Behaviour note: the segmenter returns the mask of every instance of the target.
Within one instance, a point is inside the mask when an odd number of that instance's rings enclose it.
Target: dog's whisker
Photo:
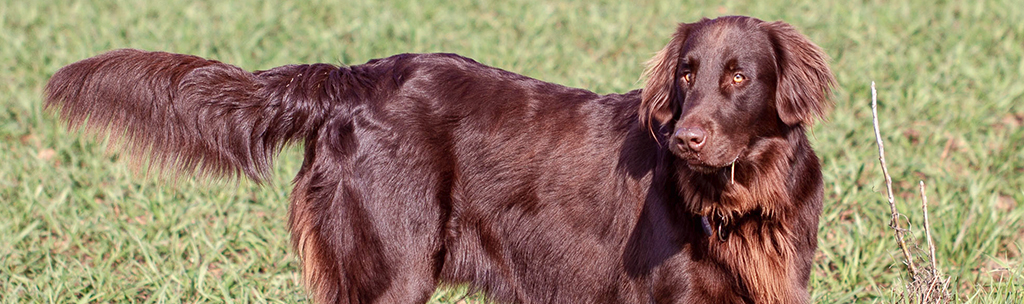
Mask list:
[[[730,182],[730,186],[731,185],[735,184],[735,162],[734,160],[731,164]]]

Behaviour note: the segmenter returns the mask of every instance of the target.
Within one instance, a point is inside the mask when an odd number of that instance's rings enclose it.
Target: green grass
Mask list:
[[[126,47],[196,54],[255,70],[293,63],[323,62],[349,65],[401,52],[456,52],[488,64],[553,82],[608,93],[636,89],[643,62],[666,43],[676,23],[727,14],[751,15],[768,20],[785,20],[800,29],[829,53],[839,86],[830,120],[813,128],[812,142],[823,161],[826,203],[819,234],[820,247],[811,279],[813,299],[819,303],[893,302],[907,278],[888,223],[889,215],[871,127],[869,83],[878,82],[880,119],[899,206],[914,229],[915,241],[923,236],[916,183],[923,179],[929,187],[930,213],[941,271],[951,276],[956,303],[1024,303],[1024,125],[1024,7],[1016,0],[942,1],[717,1],[699,2],[575,0],[566,2],[437,0],[411,4],[400,1],[153,1],[145,4],[127,0],[35,1],[0,0],[0,279],[0,300],[6,302],[90,303],[95,302],[298,302],[307,300],[299,284],[298,263],[289,245],[286,221],[288,186],[301,161],[296,149],[285,150],[275,168],[275,181],[262,189],[248,182],[172,181],[136,174],[117,153],[107,153],[102,142],[65,129],[41,107],[42,85],[59,67],[110,49]],[[436,303],[456,303],[465,293],[465,287],[438,291]]]

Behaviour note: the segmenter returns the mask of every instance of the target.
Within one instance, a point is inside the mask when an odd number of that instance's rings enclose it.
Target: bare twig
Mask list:
[[[919,187],[922,200],[923,219],[926,238],[929,249],[930,259],[931,265],[929,269],[931,273],[928,275],[928,279],[926,291],[922,295],[921,303],[944,303],[949,299],[948,285],[949,279],[943,279],[937,263],[936,252],[935,246],[931,234],[930,223],[928,213],[928,202],[925,189],[925,185],[923,181],[919,181]]]
[[[948,287],[950,279],[943,277],[938,269],[935,246],[932,239],[927,207],[928,204],[924,182],[920,181],[919,186],[924,214],[924,226],[929,252],[930,264],[924,264],[920,270],[915,265],[912,253],[903,238],[910,228],[904,229],[900,227],[900,214],[896,208],[891,179],[886,163],[884,153],[884,145],[882,141],[877,112],[877,92],[873,81],[871,85],[872,99],[871,105],[876,142],[879,150],[879,159],[886,184],[887,196],[892,215],[890,227],[894,229],[896,240],[906,260],[907,269],[910,274],[905,293],[901,293],[897,303],[946,304],[950,299],[950,293]],[[915,253],[920,254],[919,249],[915,247]]]
[[[928,215],[927,198],[925,189],[925,185],[923,181],[919,181],[919,185],[922,202],[923,216],[923,220],[927,242],[929,249],[931,265],[935,273],[935,277],[940,277],[939,273],[939,269],[937,263],[935,246],[932,239],[929,219]]]
[[[895,238],[905,258],[911,277],[915,277],[918,272],[913,261],[911,254],[904,240],[904,229],[900,228],[899,221],[900,215],[896,207],[892,187],[892,181],[887,169],[884,153],[884,147],[880,132],[877,111],[877,94],[873,80],[871,84],[872,100],[871,107],[872,111],[875,136],[879,152],[879,159],[882,169],[886,185],[887,195],[888,202],[891,210],[891,217],[890,227],[895,230]]]

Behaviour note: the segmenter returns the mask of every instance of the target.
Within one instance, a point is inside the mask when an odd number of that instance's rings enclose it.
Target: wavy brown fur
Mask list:
[[[287,141],[305,137],[320,126],[327,103],[339,97],[339,88],[326,87],[337,67],[323,64],[286,66],[253,74],[234,66],[189,55],[123,49],[113,51],[66,66],[53,75],[46,88],[47,108],[59,108],[61,116],[71,127],[85,126],[92,132],[110,134],[137,158],[153,155],[160,156],[152,161],[161,167],[173,167],[188,173],[209,173],[220,176],[242,173],[256,181],[266,179],[272,158]]]
[[[289,218],[292,243],[302,262],[303,280],[317,303],[425,303],[440,282],[468,284],[503,303],[809,303],[807,284],[815,248],[823,185],[818,161],[805,135],[805,128],[828,111],[828,94],[834,82],[821,51],[789,26],[745,17],[726,17],[680,25],[667,46],[647,64],[645,89],[621,94],[602,95],[527,78],[451,54],[402,54],[346,68],[323,64],[291,65],[251,73],[230,65],[193,56],[119,49],[59,69],[46,86],[47,104],[70,125],[109,134],[136,158],[153,155],[152,165],[174,168],[186,173],[266,179],[273,156],[284,145],[298,141],[305,145],[305,160],[294,181]]]

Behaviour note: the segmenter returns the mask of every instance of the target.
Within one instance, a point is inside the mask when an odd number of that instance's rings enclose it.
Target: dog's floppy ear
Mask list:
[[[790,25],[779,20],[778,22],[768,22],[761,24],[771,38],[775,54],[778,73],[778,81],[776,95],[776,107],[780,118],[788,125],[804,124],[809,125],[816,119],[822,119],[831,107],[832,90],[836,82],[827,62],[827,57],[820,48]]]
[[[670,102],[677,91],[677,71],[681,50],[689,31],[689,24],[681,23],[668,44],[646,63],[646,68],[643,74],[645,85],[641,94],[641,102],[639,112],[639,116],[642,126],[646,126],[649,130],[653,130],[652,122],[656,120],[662,125],[666,123],[672,118],[673,112]]]

